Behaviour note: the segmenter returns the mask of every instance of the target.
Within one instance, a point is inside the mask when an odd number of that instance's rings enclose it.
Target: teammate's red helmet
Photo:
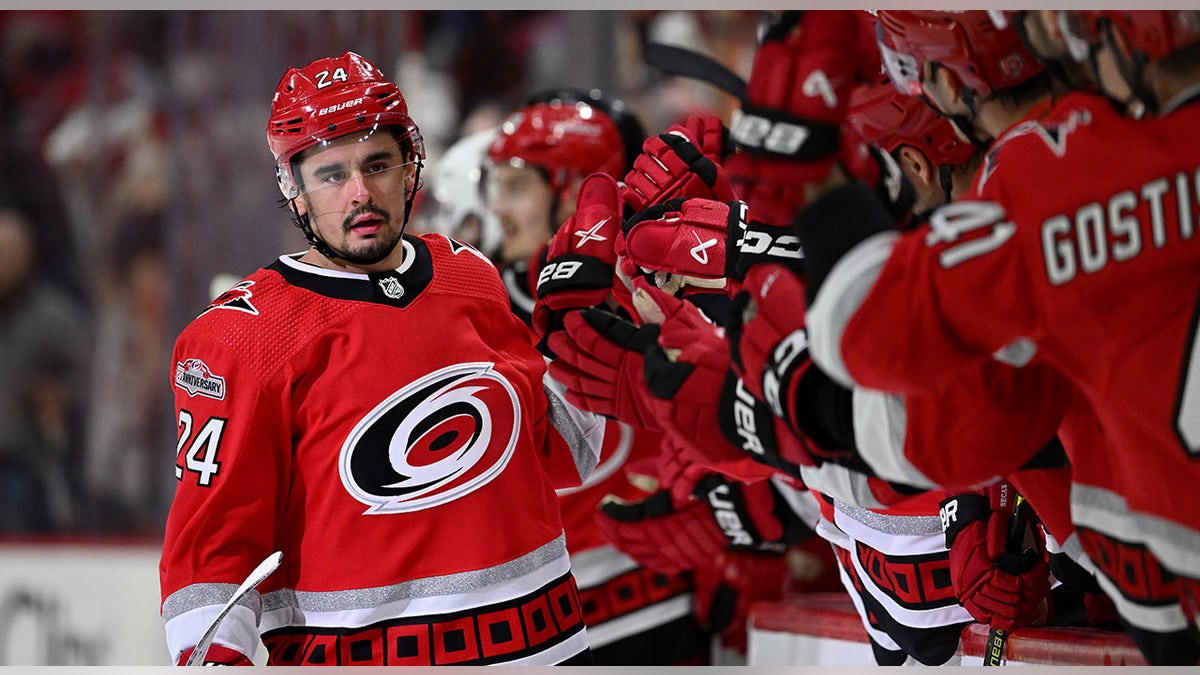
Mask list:
[[[584,102],[554,101],[530,104],[511,114],[503,123],[488,153],[490,159],[498,164],[537,167],[547,171],[552,189],[560,192],[574,179],[599,171],[618,178],[623,176],[625,162],[622,137],[614,121],[597,108]]]
[[[1122,37],[1131,53],[1141,54],[1150,59],[1162,59],[1177,51],[1200,41],[1200,11],[1192,10],[1070,10],[1071,14],[1080,16],[1085,20],[1087,35],[1079,35],[1093,45],[1098,41],[1099,23],[1107,20]],[[1070,21],[1071,27],[1079,27],[1079,21]]]
[[[912,146],[920,150],[936,165],[957,166],[966,162],[975,153],[975,147],[961,140],[949,120],[939,115],[925,104],[920,98],[903,94],[885,80],[875,84],[858,86],[852,91],[849,103],[848,121],[863,138],[890,153],[902,145]]]
[[[877,12],[880,50],[889,75],[900,90],[910,95],[920,95],[921,67],[928,63],[937,63],[955,73],[960,80],[979,97],[987,97],[993,92],[1021,84],[1043,71],[1043,67],[1028,49],[1013,27],[998,28],[987,10],[938,11],[930,10],[881,10]]]
[[[267,141],[276,161],[277,179],[285,198],[294,199],[300,193],[291,170],[291,160],[302,150],[354,132],[375,130],[384,127],[394,127],[400,142],[419,159],[425,158],[424,145],[417,126],[409,116],[406,103],[397,85],[383,77],[378,68],[357,53],[346,51],[340,57],[319,59],[300,69],[290,68],[280,81],[274,94],[267,130]]]

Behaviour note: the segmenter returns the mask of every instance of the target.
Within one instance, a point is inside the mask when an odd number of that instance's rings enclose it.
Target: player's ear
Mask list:
[[[407,163],[404,167],[405,174],[404,179],[405,191],[410,192],[415,188],[417,177],[417,167],[416,163]]]
[[[926,185],[933,186],[937,185],[936,169],[925,154],[910,146],[904,145],[899,148],[897,160],[902,170],[908,175]]]
[[[962,81],[954,71],[945,67],[934,67],[931,72],[933,89],[937,92],[937,100],[946,104],[945,111],[964,109],[968,106],[963,99],[965,87]]]

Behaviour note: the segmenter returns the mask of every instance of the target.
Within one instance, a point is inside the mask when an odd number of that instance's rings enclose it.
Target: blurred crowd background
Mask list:
[[[472,131],[493,126],[531,94],[550,87],[596,87],[627,102],[652,134],[698,110],[727,116],[738,102],[709,85],[665,75],[644,63],[641,47],[649,42],[680,45],[709,55],[744,77],[750,70],[759,11],[135,11],[0,11],[0,537],[158,537],[173,490],[176,435],[170,388],[170,352],[175,335],[217,292],[280,255],[306,247],[282,207],[264,134],[272,92],[286,69],[350,49],[391,70],[427,143],[430,171],[443,150]]]

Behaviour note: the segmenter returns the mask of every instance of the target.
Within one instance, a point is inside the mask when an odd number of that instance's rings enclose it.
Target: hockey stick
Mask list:
[[[679,47],[660,43],[646,43],[643,49],[643,58],[646,63],[659,69],[669,75],[693,78],[712,85],[725,92],[744,100],[747,84],[745,80],[722,64],[706,55]]]
[[[202,665],[205,657],[220,625],[232,608],[236,604],[276,569],[281,564],[282,552],[276,551],[261,562],[239,586],[197,644],[184,666]]]
[[[1023,496],[1017,494],[1014,500],[1013,514],[1006,546],[1009,552],[1019,554],[1024,545],[1026,521]],[[1008,631],[992,628],[988,633],[983,662],[983,666],[999,666],[1003,664]]]

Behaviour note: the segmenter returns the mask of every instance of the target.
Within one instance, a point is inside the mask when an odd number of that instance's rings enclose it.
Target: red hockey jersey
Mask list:
[[[1013,362],[1045,362],[1067,377],[1092,409],[1101,432],[1067,445],[1072,462],[1071,512],[1088,554],[1106,574],[1105,588],[1128,600],[1122,614],[1156,633],[1180,630],[1187,623],[1174,600],[1172,573],[1200,579],[1200,462],[1200,350],[1196,346],[1200,291],[1200,240],[1195,234],[1200,188],[1200,106],[1193,102],[1164,116],[1136,121],[1119,115],[1106,100],[1076,93],[1060,101],[1048,117],[1019,124],[998,139],[976,181],[976,199],[953,203],[937,211],[927,225],[905,234],[883,233],[859,243],[832,271],[815,304],[827,303],[822,330],[836,345],[842,376],[868,387],[903,393],[933,390],[995,353]],[[838,371],[837,359],[825,359],[823,365]]]
[[[554,664],[588,648],[578,597],[569,564],[554,486],[577,485],[597,460],[597,428],[582,428],[587,416],[567,417],[543,384],[546,365],[515,316],[495,268],[473,250],[438,235],[406,236],[404,263],[397,271],[367,275],[327,271],[286,256],[247,278],[210,304],[175,342],[173,383],[178,421],[177,491],[167,524],[160,570],[166,639],[174,658],[195,643],[245,574],[273,550],[283,551],[282,566],[261,585],[249,606],[235,608],[222,625],[215,642],[253,655],[260,633],[272,664]]]

